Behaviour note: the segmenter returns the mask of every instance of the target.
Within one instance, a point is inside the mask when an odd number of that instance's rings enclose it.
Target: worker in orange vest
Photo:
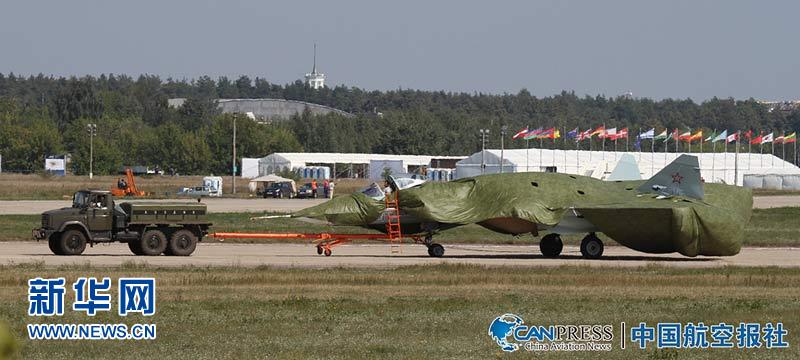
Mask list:
[[[312,179],[311,184],[311,186],[314,199],[315,198],[317,197],[317,193],[318,187],[316,179]]]

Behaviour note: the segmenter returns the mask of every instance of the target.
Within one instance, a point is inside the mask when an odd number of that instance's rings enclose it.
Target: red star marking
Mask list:
[[[676,183],[681,184],[683,177],[677,171],[675,174],[671,175],[673,180],[671,181],[674,183]]]

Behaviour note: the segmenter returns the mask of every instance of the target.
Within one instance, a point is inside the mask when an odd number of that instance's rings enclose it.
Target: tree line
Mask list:
[[[504,145],[508,148],[525,148],[525,141],[511,141],[511,135],[524,127],[554,127],[564,130],[593,128],[605,123],[606,127],[629,128],[632,134],[639,129],[688,128],[711,133],[714,129],[788,131],[800,128],[800,111],[773,111],[752,99],[739,100],[713,98],[698,104],[690,99],[666,99],[657,101],[645,98],[581,96],[566,91],[552,96],[538,97],[523,89],[516,93],[493,94],[412,90],[368,91],[355,87],[339,86],[314,90],[299,81],[283,85],[271,83],[265,79],[242,76],[237,79],[202,77],[190,80],[143,75],[136,78],[114,74],[81,77],[25,76],[0,74],[0,151],[4,171],[32,172],[41,170],[46,156],[69,153],[72,157],[71,170],[77,174],[87,174],[89,144],[86,124],[97,123],[98,133],[94,140],[94,172],[100,174],[116,173],[120,167],[134,165],[158,166],[186,174],[228,174],[230,170],[233,115],[219,113],[214,101],[218,98],[275,98],[311,102],[347,111],[355,116],[298,114],[288,121],[260,124],[242,117],[237,119],[237,157],[260,157],[278,151],[363,152],[397,154],[470,155],[482,148],[478,129],[490,129],[487,148],[499,148],[502,126],[508,126]],[[168,98],[187,98],[182,108],[169,108]],[[574,143],[557,141],[548,147],[574,148]]]

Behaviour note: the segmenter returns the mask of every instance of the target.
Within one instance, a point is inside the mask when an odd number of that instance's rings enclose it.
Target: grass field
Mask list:
[[[387,270],[367,269],[340,269],[326,270],[255,268],[195,268],[157,269],[132,264],[118,268],[97,269],[85,267],[49,268],[33,266],[0,267],[0,320],[6,320],[19,341],[22,359],[116,358],[165,359],[315,358],[334,359],[365,358],[489,358],[505,356],[486,334],[492,318],[508,312],[520,315],[529,324],[612,324],[615,332],[613,358],[799,358],[800,269],[750,268],[731,268],[688,270],[648,267],[633,269],[593,268],[574,266],[551,268],[491,268],[457,265],[417,266]],[[121,276],[154,276],[157,280],[157,314],[151,318],[101,313],[93,318],[66,309],[64,317],[42,319],[27,317],[27,278],[64,276],[69,284],[80,276],[108,276],[115,280]],[[666,322],[703,322],[707,324],[782,321],[788,332],[789,350],[632,350],[619,350],[619,322],[630,324]],[[26,341],[25,323],[157,323],[158,339],[150,342],[120,341]],[[597,358],[597,353],[581,352],[560,354],[568,358]],[[73,292],[67,290],[67,305],[72,304]],[[539,354],[549,359],[557,354]]]
[[[752,220],[746,228],[745,244],[751,246],[800,246],[800,208],[788,208],[754,209]],[[244,232],[303,232],[312,233],[325,232],[348,233],[361,233],[370,231],[359,227],[333,226],[290,219],[249,220],[250,217],[261,214],[235,213],[213,213],[208,216],[214,225],[211,231]],[[442,243],[479,243],[524,244],[535,243],[539,241],[529,236],[514,237],[493,232],[476,225],[469,225],[441,232],[435,240]],[[1,215],[0,220],[0,241],[8,241],[31,240],[31,230],[40,224],[40,215]],[[579,244],[582,236],[578,235],[563,236],[564,242],[568,244]],[[268,242],[271,240],[229,239],[228,242]],[[613,246],[614,242],[610,240],[606,242]],[[282,242],[287,240],[274,240]]]
[[[43,200],[48,199],[53,200],[70,199],[75,191],[86,189],[100,189],[109,190],[116,185],[117,181],[121,176],[96,176],[91,180],[83,176],[55,176],[11,174],[0,174],[0,200]],[[168,198],[175,197],[175,193],[181,188],[199,186],[202,182],[203,176],[136,176],[137,187],[141,190],[149,193],[148,198]],[[225,197],[246,197],[253,196],[248,191],[248,180],[236,178],[237,195],[231,195],[230,176],[223,177],[223,192]],[[367,186],[369,181],[362,179],[343,179],[336,182],[336,193],[348,193]]]

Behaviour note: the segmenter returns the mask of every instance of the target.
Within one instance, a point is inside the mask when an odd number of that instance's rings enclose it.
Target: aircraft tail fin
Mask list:
[[[606,180],[609,181],[614,181],[641,180],[641,176],[639,168],[633,155],[625,153],[620,158],[616,166]]]
[[[704,196],[703,184],[701,180],[698,157],[684,154],[679,157],[653,176],[636,190],[643,192],[655,193],[660,195],[671,196],[684,196],[702,200]]]

